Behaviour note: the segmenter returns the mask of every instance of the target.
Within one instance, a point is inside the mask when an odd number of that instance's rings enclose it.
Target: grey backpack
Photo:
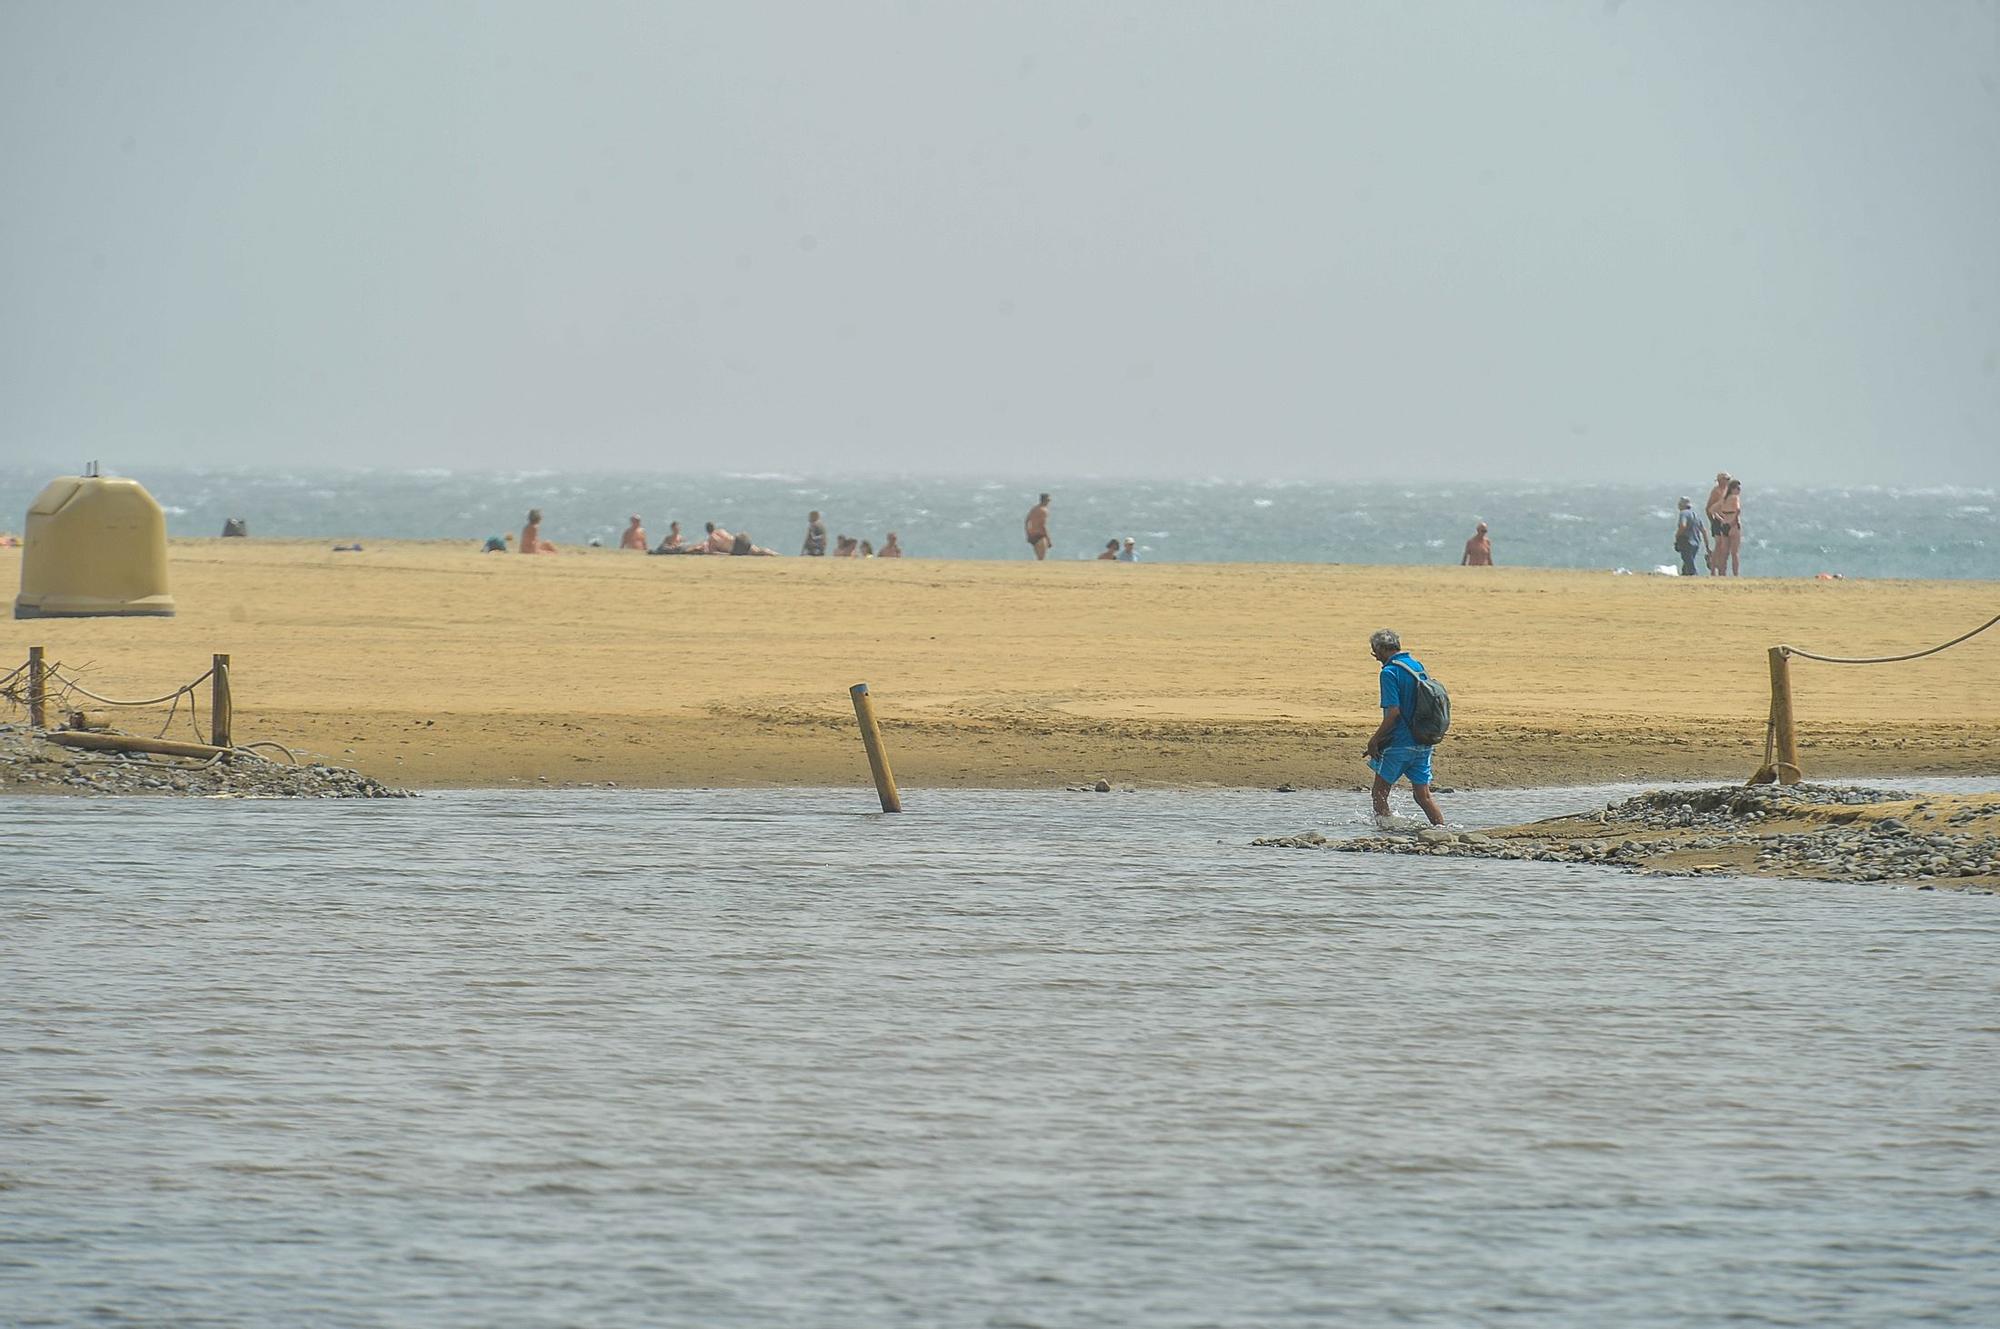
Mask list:
[[[1393,661],[1412,675],[1416,685],[1408,724],[1415,742],[1421,746],[1433,746],[1446,735],[1450,724],[1450,698],[1443,684],[1401,660]]]

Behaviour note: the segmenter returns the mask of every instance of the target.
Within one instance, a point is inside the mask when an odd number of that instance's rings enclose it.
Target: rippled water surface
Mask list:
[[[2000,911],[1991,897],[1785,882],[1641,879],[1580,867],[1249,850],[1252,836],[1352,824],[1351,795],[920,793],[902,818],[868,815],[864,793],[474,793],[359,804],[0,800],[0,1324],[613,1325],[1643,1325],[2000,1323],[2000,1125]],[[1462,795],[1451,811],[1482,824],[1578,806],[1577,793]]]

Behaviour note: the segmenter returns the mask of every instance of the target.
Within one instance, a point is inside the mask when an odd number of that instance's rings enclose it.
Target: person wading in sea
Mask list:
[[[1408,778],[1415,801],[1433,826],[1442,826],[1446,820],[1432,795],[1432,748],[1418,743],[1410,727],[1410,717],[1414,714],[1418,675],[1423,672],[1422,663],[1403,650],[1398,633],[1385,627],[1370,636],[1370,651],[1381,665],[1378,678],[1382,721],[1365,748],[1369,766],[1376,773],[1371,789],[1371,802],[1378,826],[1388,828],[1395,825],[1389,811],[1389,795],[1397,780]]]

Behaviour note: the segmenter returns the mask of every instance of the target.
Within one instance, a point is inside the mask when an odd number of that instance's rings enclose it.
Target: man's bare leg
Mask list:
[[[1445,818],[1433,797],[1430,784],[1411,786],[1414,799],[1429,821],[1434,826],[1441,826],[1445,824]],[[1386,794],[1382,801],[1386,808]]]
[[[1374,778],[1371,790],[1371,800],[1375,815],[1379,817],[1389,816],[1389,795],[1392,787],[1378,775]]]

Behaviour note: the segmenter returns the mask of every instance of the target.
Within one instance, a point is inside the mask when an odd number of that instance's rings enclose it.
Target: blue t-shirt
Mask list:
[[[1396,662],[1403,662],[1419,672],[1423,670],[1422,663],[1405,651],[1397,654],[1380,671],[1380,703],[1384,710],[1392,706],[1399,707],[1399,715],[1387,747],[1418,747],[1409,725],[1409,718],[1415,705],[1416,680],[1409,671]]]

